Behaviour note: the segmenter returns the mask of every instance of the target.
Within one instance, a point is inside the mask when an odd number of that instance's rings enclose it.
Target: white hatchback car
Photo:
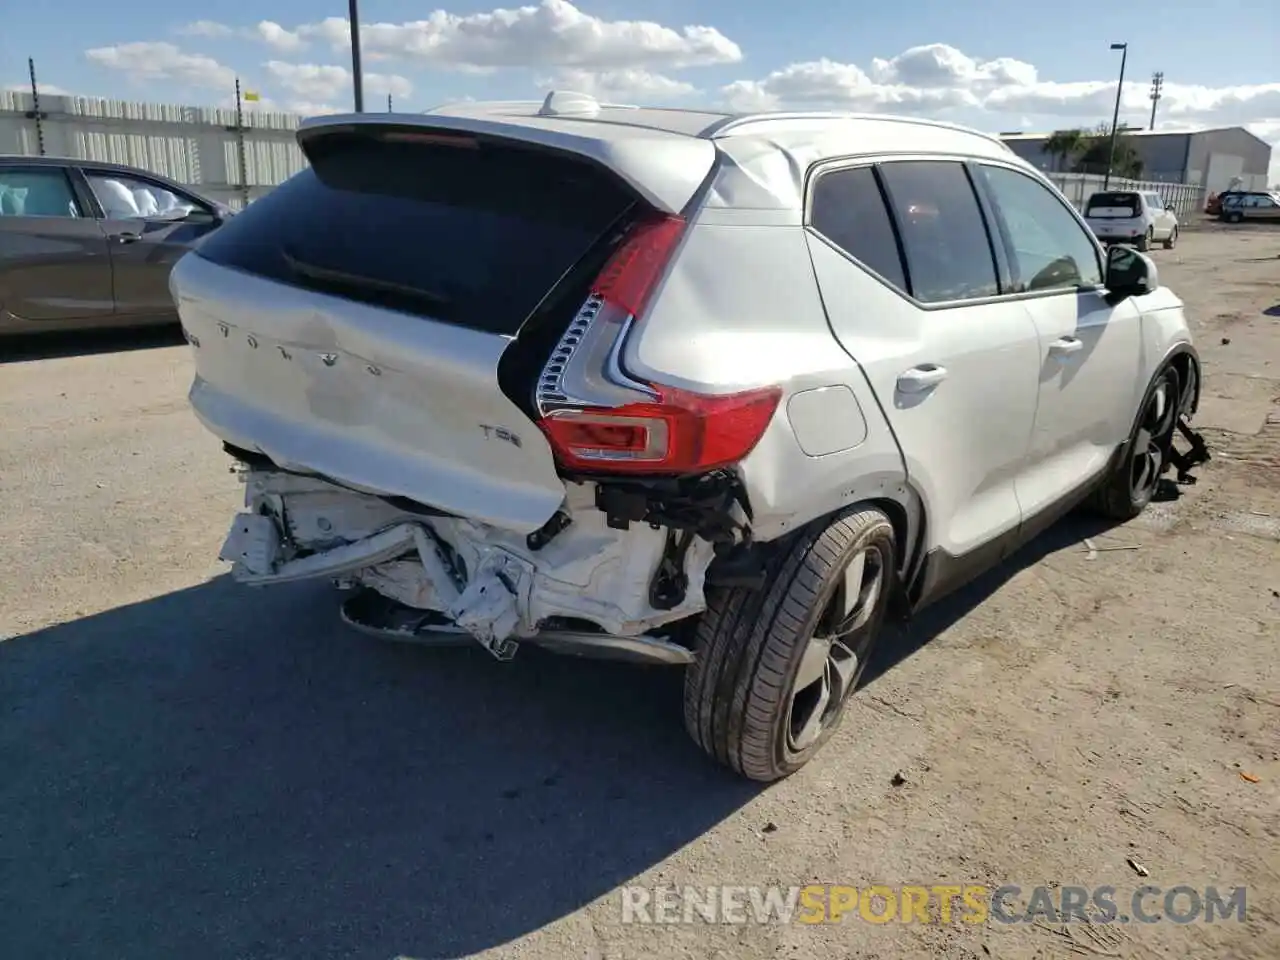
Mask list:
[[[991,135],[930,121],[835,114],[728,115],[604,105],[582,95],[555,93],[540,103],[467,104],[422,115],[366,114],[310,119],[297,133],[311,166],[247,208],[176,266],[170,282],[198,370],[189,397],[197,415],[243,466],[248,510],[236,518],[223,551],[239,580],[256,585],[324,577],[354,591],[342,604],[345,620],[371,632],[428,642],[468,636],[504,660],[524,641],[567,652],[623,656],[685,667],[685,725],[706,752],[745,776],[770,781],[800,768],[835,731],[891,606],[914,611],[994,564],[1083,499],[1121,521],[1142,511],[1170,463],[1182,471],[1207,454],[1185,422],[1197,405],[1201,370],[1178,297],[1160,286],[1153,262],[1127,246],[1105,252],[1055,187]],[[1193,449],[1174,448],[1179,427]]]
[[[1173,249],[1178,239],[1179,224],[1176,212],[1167,206],[1158,193],[1150,191],[1108,191],[1093,193],[1085,204],[1085,220],[1098,238],[1105,243],[1121,243],[1132,244],[1142,251],[1147,251],[1157,242],[1162,243],[1165,249]]]

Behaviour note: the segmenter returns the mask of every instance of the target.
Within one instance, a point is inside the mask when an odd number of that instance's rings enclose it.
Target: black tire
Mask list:
[[[1170,236],[1163,242],[1164,250],[1174,249],[1176,245],[1178,237],[1178,228],[1175,226],[1171,232]]]
[[[1107,475],[1091,499],[1091,506],[1104,517],[1123,522],[1137,517],[1149,504],[1168,465],[1177,419],[1183,401],[1179,373],[1171,366],[1165,366],[1155,375],[1144,396],[1129,437],[1117,453]],[[1145,469],[1140,462],[1144,458],[1148,465]],[[1147,481],[1148,470],[1153,474]]]
[[[1153,228],[1148,228],[1144,235],[1136,241],[1135,245],[1137,250],[1144,252],[1150,251],[1153,237]]]
[[[1239,212],[1231,212],[1225,218],[1226,222],[1231,223],[1240,223],[1243,219],[1243,214]]]
[[[809,524],[781,543],[769,561],[764,589],[731,588],[708,591],[708,608],[701,618],[695,634],[696,661],[685,672],[684,715],[687,732],[714,760],[755,781],[774,781],[795,772],[815,754],[837,728],[879,634],[896,579],[897,548],[893,525],[882,510],[864,505]],[[850,611],[845,573],[860,554],[865,557],[862,573],[879,564],[879,593],[866,599],[864,624],[848,635],[848,643],[840,649],[855,656],[834,667],[824,661],[821,687],[834,689],[837,673],[839,694],[816,700],[809,712],[819,720],[816,734],[809,724],[801,732],[811,739],[797,743],[793,708],[813,687],[792,691],[807,651],[811,654],[816,633],[837,605],[846,617]],[[859,598],[865,585],[859,577]],[[839,644],[831,645],[834,658]]]

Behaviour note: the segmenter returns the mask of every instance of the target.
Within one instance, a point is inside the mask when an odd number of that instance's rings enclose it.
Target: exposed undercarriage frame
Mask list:
[[[733,566],[750,542],[748,509],[735,476],[725,471],[687,479],[567,482],[565,504],[541,529],[525,535],[442,513],[405,500],[347,488],[329,480],[280,470],[262,456],[227,448],[240,461],[246,510],[237,516],[219,556],[233,562],[233,576],[244,584],[263,585],[322,578],[359,591],[344,604],[344,618],[357,628],[419,642],[448,643],[470,636],[500,659],[509,659],[523,640],[561,651],[670,663],[689,663],[693,654],[672,636],[673,626],[705,610],[704,588],[712,565],[734,583],[752,574]]]

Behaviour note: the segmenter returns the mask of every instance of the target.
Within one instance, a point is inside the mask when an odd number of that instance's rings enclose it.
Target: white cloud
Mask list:
[[[914,47],[890,59],[873,59],[868,68],[826,59],[791,64],[757,79],[738,80],[721,88],[721,99],[733,109],[826,108],[940,115],[954,114],[968,123],[982,124],[982,117],[990,116],[992,125],[1009,123],[1009,117],[1019,117],[1021,129],[1075,126],[1091,128],[1111,120],[1117,82],[1105,80],[1064,82],[1042,79],[1034,65],[1014,58],[976,59],[951,46],[937,43]],[[1158,114],[1158,129],[1177,130],[1197,127],[1242,125],[1276,146],[1272,180],[1280,177],[1280,83],[1213,87],[1165,81]],[[1145,126],[1151,110],[1146,80],[1126,82],[1121,95],[1121,120]]]
[[[307,45],[307,41],[296,32],[287,30],[279,24],[272,21],[265,20],[258,23],[253,30],[255,37],[281,53],[291,53],[299,51]]]
[[[821,106],[870,111],[936,112],[959,109],[1025,117],[1051,117],[1092,126],[1110,119],[1116,88],[1114,80],[1061,82],[1041,79],[1033,64],[1007,57],[981,61],[943,43],[916,46],[890,59],[874,59],[868,69],[826,59],[793,64],[774,71],[759,80],[741,80],[721,88],[724,100],[739,109]],[[1234,125],[1280,118],[1280,83],[1217,88],[1166,81],[1158,115],[1162,123]],[[1134,122],[1147,117],[1150,106],[1146,81],[1126,82],[1122,94],[1122,111]]]
[[[676,68],[740,62],[742,50],[718,30],[708,26],[685,26],[678,29],[649,21],[608,20],[585,13],[568,0],[542,0],[536,5],[464,15],[437,10],[423,20],[401,23],[361,23],[362,50],[373,56],[393,56],[422,61],[444,67],[486,70],[507,67],[545,67],[551,65],[568,68],[614,70],[642,67]],[[349,47],[349,21],[335,17],[296,28],[300,36],[327,42],[338,51]]]
[[[738,81],[723,88],[722,92],[729,105],[740,110],[768,110],[788,106],[804,108],[837,106],[855,111],[871,111],[884,108],[908,111],[935,110],[979,104],[973,91],[957,86],[914,87],[899,83],[882,83],[876,81],[858,66],[823,59],[816,61],[794,64],[773,72],[759,81]]]
[[[251,27],[235,27],[209,20],[199,20],[177,28],[176,33],[181,36],[214,39],[227,39],[235,37],[259,41],[282,53],[296,53],[307,46],[307,41],[295,31],[290,31],[274,21],[264,20]]]
[[[177,29],[176,33],[183,36],[214,38],[226,38],[231,36],[236,32],[230,27],[220,23],[208,20],[199,20]]]
[[[185,52],[176,46],[166,42],[135,42],[91,49],[85,52],[86,58],[99,65],[126,73],[132,80],[149,82],[168,81],[183,85],[212,89],[226,89],[235,85],[235,72],[209,56]]]
[[[698,93],[697,88],[692,84],[638,68],[600,71],[596,72],[572,68],[559,71],[553,76],[535,79],[536,86],[545,90],[557,89],[589,94],[605,101],[654,103],[680,99]]]
[[[335,65],[298,64],[279,61],[269,61],[264,65],[267,72],[278,84],[305,101],[313,105],[320,101],[327,101],[350,96],[352,89],[352,73],[344,67]],[[406,97],[412,93],[412,83],[405,77],[393,74],[363,73],[364,91],[371,95]]]

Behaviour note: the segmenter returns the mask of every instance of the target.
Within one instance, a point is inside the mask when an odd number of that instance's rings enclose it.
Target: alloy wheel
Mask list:
[[[877,547],[872,546],[856,554],[845,569],[842,578],[819,618],[804,652],[792,686],[787,719],[787,741],[791,751],[800,752],[815,742],[839,716],[865,666],[874,635],[873,617],[885,585],[886,570],[883,556]]]
[[[1162,473],[1171,435],[1176,422],[1179,400],[1174,377],[1166,370],[1150,394],[1135,436],[1130,459],[1130,495],[1134,503],[1145,503],[1153,495]]]

